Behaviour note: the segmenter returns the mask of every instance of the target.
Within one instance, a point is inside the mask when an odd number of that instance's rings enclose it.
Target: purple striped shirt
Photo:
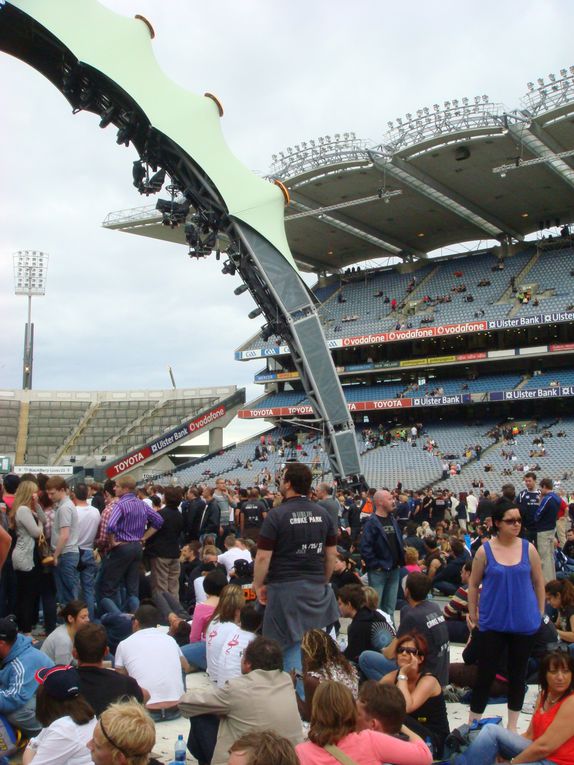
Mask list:
[[[136,498],[134,494],[130,493],[121,496],[115,505],[110,517],[107,528],[107,532],[114,535],[116,542],[132,542],[141,541],[148,524],[158,529],[163,525],[163,518],[142,501]]]

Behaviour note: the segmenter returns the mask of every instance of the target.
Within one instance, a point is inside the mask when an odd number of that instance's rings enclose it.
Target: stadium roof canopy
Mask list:
[[[427,253],[438,248],[478,240],[519,241],[532,232],[574,221],[574,67],[529,84],[519,109],[510,111],[482,96],[436,104],[388,123],[388,130],[379,144],[372,145],[350,133],[327,136],[291,147],[273,157],[270,177],[280,179],[288,187],[292,201],[286,212],[286,229],[290,247],[299,265],[306,270],[335,271],[366,260],[396,257],[406,260],[425,257]],[[152,205],[109,214],[103,226],[185,244],[183,227],[173,228],[161,225],[161,214]]]

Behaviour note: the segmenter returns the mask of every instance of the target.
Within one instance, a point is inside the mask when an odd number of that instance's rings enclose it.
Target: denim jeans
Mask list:
[[[83,549],[80,551],[81,569],[79,572],[80,585],[83,598],[88,608],[90,621],[93,621],[95,616],[95,582],[97,571],[97,566],[92,549]]]
[[[464,753],[456,757],[454,761],[455,765],[490,765],[495,763],[498,756],[502,756],[506,761],[519,754],[533,742],[500,726],[490,724],[483,727],[478,736]],[[543,759],[534,761],[529,761],[529,765],[553,765],[550,760]]]
[[[183,655],[190,665],[193,665],[205,671],[207,667],[206,654],[206,644],[203,640],[198,642],[190,643],[181,647]]]
[[[359,667],[367,679],[379,680],[388,673],[398,668],[397,663],[393,660],[388,659],[381,653],[374,651],[365,651],[360,654],[359,661]]]
[[[131,542],[115,546],[102,561],[100,582],[99,586],[101,598],[108,598],[115,600],[121,587],[124,583],[127,591],[127,600],[125,607],[131,614],[139,607],[139,570],[142,557],[142,548],[140,542]]]
[[[69,552],[61,554],[58,560],[58,564],[54,569],[54,573],[56,585],[58,601],[62,606],[77,598],[79,591],[79,573],[77,568],[79,560],[79,552]]]
[[[368,571],[368,584],[375,589],[379,595],[380,607],[391,619],[394,624],[394,616],[400,579],[400,568],[397,567],[388,571],[380,569]]]

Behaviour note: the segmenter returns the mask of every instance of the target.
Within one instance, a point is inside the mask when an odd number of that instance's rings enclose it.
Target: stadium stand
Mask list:
[[[18,433],[18,429],[20,412],[20,401],[5,401],[0,399],[0,420],[3,424],[0,428],[0,451],[3,453],[10,453],[15,451],[15,446]]]

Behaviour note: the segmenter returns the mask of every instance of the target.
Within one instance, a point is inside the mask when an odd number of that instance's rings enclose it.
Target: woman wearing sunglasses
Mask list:
[[[488,701],[489,689],[497,671],[497,658],[506,648],[508,656],[508,728],[515,733],[524,698],[528,660],[544,613],[545,599],[544,581],[540,558],[533,545],[521,537],[521,516],[518,508],[495,505],[492,515],[493,535],[477,552],[474,559],[468,590],[469,619],[472,627],[479,626],[478,658],[478,679],[472,694],[469,722],[481,718]]]
[[[450,733],[446,706],[442,689],[436,677],[425,670],[425,663],[428,653],[428,646],[423,636],[416,632],[410,632],[399,638],[396,647],[396,660],[399,670],[393,670],[382,678],[380,682],[384,684],[395,684],[405,697],[407,717],[404,724],[427,741],[430,737],[435,757],[442,757],[445,739]]]

